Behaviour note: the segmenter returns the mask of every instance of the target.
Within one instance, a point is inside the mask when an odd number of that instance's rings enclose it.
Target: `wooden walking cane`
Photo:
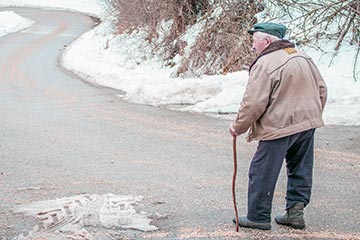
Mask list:
[[[235,188],[236,179],[237,173],[237,158],[236,141],[237,136],[234,136],[233,139],[233,147],[234,165],[234,169],[232,183],[232,189],[233,203],[235,212],[236,226],[236,232],[240,231],[239,230],[239,223],[237,207],[236,201]]]

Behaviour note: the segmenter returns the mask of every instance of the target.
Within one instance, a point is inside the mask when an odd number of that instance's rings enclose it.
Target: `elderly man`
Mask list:
[[[305,229],[305,222],[303,216],[304,207],[309,203],[312,185],[313,155],[314,133],[315,129],[324,125],[322,115],[326,100],[327,91],[325,83],[312,59],[304,53],[294,48],[294,44],[284,39],[286,28],[283,24],[269,23],[256,23],[248,32],[253,35],[253,48],[256,52],[257,58],[251,66],[248,83],[236,118],[230,127],[230,132],[233,138],[248,131],[248,141],[259,140],[258,146],[251,163],[249,171],[248,196],[248,216],[239,218],[239,226],[265,230],[271,230],[271,212],[273,196],[276,183],[282,164],[285,158],[288,179],[286,197],[286,212],[282,215],[278,215],[275,219],[276,223],[290,226],[297,229]]]

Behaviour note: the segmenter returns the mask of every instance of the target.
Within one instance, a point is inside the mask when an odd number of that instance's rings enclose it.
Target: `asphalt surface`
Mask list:
[[[36,220],[11,212],[17,205],[87,193],[96,194],[141,195],[145,198],[136,208],[151,213],[159,213],[167,216],[153,221],[160,230],[154,232],[114,229],[102,229],[110,239],[360,239],[359,177],[360,171],[360,126],[328,126],[316,131],[314,182],[312,201],[305,210],[306,230],[293,230],[273,223],[271,232],[242,229],[237,234],[231,221],[234,215],[232,204],[231,183],[233,169],[232,140],[228,132],[229,120],[147,106],[137,105],[124,102],[117,96],[118,91],[88,84],[60,67],[58,63],[58,58],[63,48],[79,35],[94,26],[92,20],[88,17],[80,14],[56,11],[15,8],[16,13],[36,20],[36,24],[27,31],[9,35],[0,39],[0,222],[0,239],[13,239],[36,226]],[[237,198],[240,215],[246,214],[247,173],[250,160],[256,148],[256,143],[247,143],[242,136],[238,141],[238,159]],[[284,194],[286,183],[285,168],[279,178],[273,204],[273,216],[282,212],[285,204]]]

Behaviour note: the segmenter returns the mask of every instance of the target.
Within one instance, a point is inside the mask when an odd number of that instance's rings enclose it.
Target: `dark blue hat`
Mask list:
[[[267,23],[256,23],[253,27],[252,29],[248,30],[248,33],[252,34],[255,32],[263,32],[280,38],[284,38],[285,34],[285,33],[287,29],[284,25],[270,22],[265,22]]]

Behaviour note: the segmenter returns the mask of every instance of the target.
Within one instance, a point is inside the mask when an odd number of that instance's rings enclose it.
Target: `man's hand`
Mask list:
[[[239,134],[237,134],[232,124],[231,124],[229,128],[229,131],[232,136],[235,137],[239,136]]]

